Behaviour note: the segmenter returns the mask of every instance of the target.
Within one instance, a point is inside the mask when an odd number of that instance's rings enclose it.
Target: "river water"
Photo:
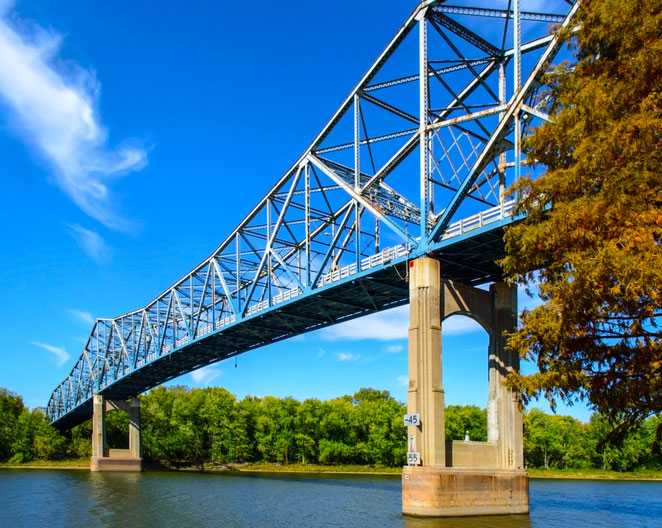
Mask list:
[[[84,470],[34,470],[0,469],[0,527],[203,527],[358,527],[362,528],[503,527],[511,528],[538,527],[662,527],[662,482],[561,480],[530,480],[530,516],[481,517],[446,519],[420,519],[405,517],[400,512],[400,476],[373,476],[197,473],[148,471],[143,473],[94,473]]]

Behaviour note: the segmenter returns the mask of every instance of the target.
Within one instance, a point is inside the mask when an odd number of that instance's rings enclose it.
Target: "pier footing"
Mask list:
[[[140,418],[140,400],[136,397],[129,402],[125,401],[107,399],[102,395],[96,393],[93,397],[92,446],[91,471],[142,471],[141,429]],[[106,415],[107,411],[123,411],[129,415],[129,449],[111,449],[106,444]]]
[[[407,466],[403,468],[402,483],[402,510],[404,514],[422,517],[436,517],[523,514],[529,513],[529,479],[525,470],[509,470]]]
[[[91,471],[138,471],[138,472],[142,471],[142,459],[128,456],[119,456],[115,455],[111,457],[91,457]]]

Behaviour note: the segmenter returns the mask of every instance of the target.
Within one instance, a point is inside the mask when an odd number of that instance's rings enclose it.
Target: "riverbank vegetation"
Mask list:
[[[404,466],[407,433],[403,421],[405,405],[391,397],[389,392],[366,388],[350,395],[325,401],[308,399],[301,402],[292,398],[250,397],[238,400],[226,390],[218,387],[197,389],[175,386],[155,388],[142,397],[143,456],[146,462],[171,467],[220,468],[224,466],[246,470],[271,470],[275,467],[298,470],[322,467],[346,471],[379,470]],[[619,447],[605,442],[610,428],[604,417],[594,413],[589,423],[582,423],[569,416],[550,415],[532,408],[524,415],[524,448],[527,468],[580,471],[591,470],[628,472],[647,470],[662,471],[662,456],[654,448],[655,433],[662,417],[652,416],[636,431],[628,435]],[[87,458],[91,457],[91,425],[89,421],[63,434],[52,428],[41,410],[29,411],[23,404],[22,397],[0,388],[0,463],[18,464],[27,462]],[[487,441],[486,411],[475,406],[447,406],[446,411],[446,439],[463,440],[467,434],[472,441]],[[126,448],[128,440],[128,416],[120,411],[107,414],[107,443],[112,448]]]

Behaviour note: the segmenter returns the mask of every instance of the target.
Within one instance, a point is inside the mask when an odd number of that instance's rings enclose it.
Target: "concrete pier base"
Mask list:
[[[139,472],[143,470],[142,463],[142,459],[129,456],[124,456],[116,454],[112,454],[108,457],[91,457],[91,471],[135,471]]]
[[[402,512],[407,515],[430,517],[524,514],[529,512],[528,476],[523,467],[523,428],[518,396],[507,388],[503,382],[509,373],[519,370],[519,357],[507,348],[505,334],[517,328],[517,288],[504,283],[494,283],[488,291],[443,278],[440,263],[434,259],[426,257],[411,261],[409,269],[410,303],[409,347],[409,384],[407,400],[407,414],[416,417],[416,423],[408,422],[408,460],[411,465],[404,468],[402,480]],[[490,337],[486,358],[488,369],[487,442],[445,439],[445,397],[442,372],[441,325],[443,320],[455,314],[471,317],[483,327]]]
[[[140,400],[135,398],[129,402],[105,399],[103,395],[95,394],[93,398],[93,426],[91,471],[142,471],[140,410]],[[106,412],[116,410],[126,412],[129,416],[129,449],[109,449],[106,444],[105,423]]]
[[[525,470],[510,470],[405,466],[403,470],[402,483],[402,512],[407,515],[423,517],[469,516],[492,515],[525,514],[529,513],[529,495],[528,476]]]

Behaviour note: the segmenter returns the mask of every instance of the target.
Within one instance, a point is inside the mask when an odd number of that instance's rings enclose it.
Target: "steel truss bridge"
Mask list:
[[[97,319],[83,352],[68,376],[53,392],[47,407],[51,422],[63,430],[91,418],[93,393],[126,400],[177,376],[264,345],[408,302],[407,261],[428,254],[440,260],[445,278],[476,285],[500,279],[500,270],[494,261],[503,255],[503,228],[514,221],[512,201],[506,201],[505,189],[521,175],[520,148],[522,136],[546,116],[547,100],[541,87],[542,76],[561,47],[555,29],[569,24],[579,2],[549,0],[552,12],[523,11],[520,0],[494,0],[490,8],[478,7],[480,0],[426,0],[419,4],[302,155],[206,260],[143,308],[111,319]]]

